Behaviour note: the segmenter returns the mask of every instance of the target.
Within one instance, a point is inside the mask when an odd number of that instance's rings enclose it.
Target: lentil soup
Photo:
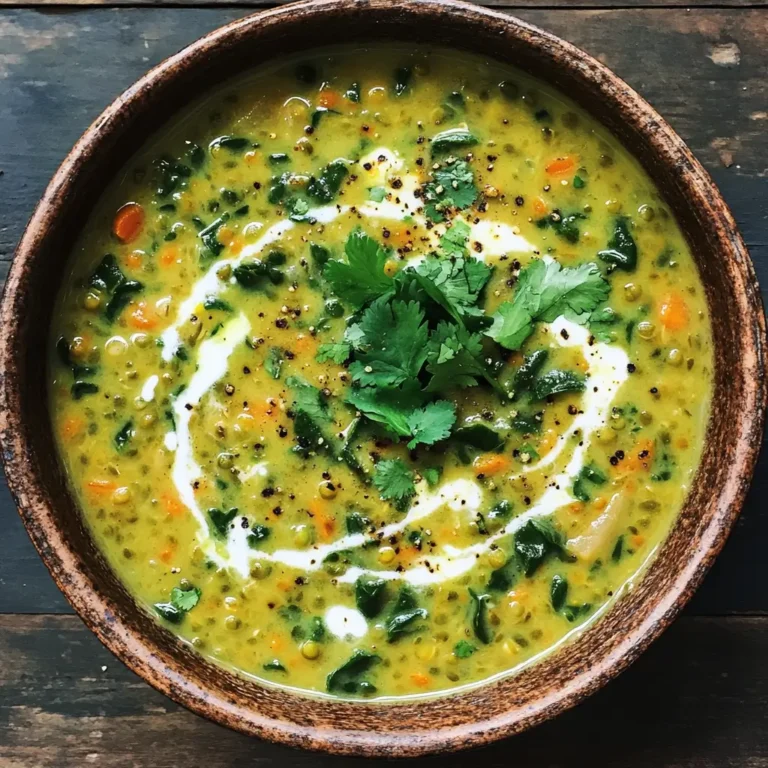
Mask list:
[[[50,413],[63,464],[97,544],[137,599],[200,653],[271,684],[340,697],[392,698],[446,691],[521,669],[595,620],[640,576],[674,522],[696,470],[708,417],[713,360],[704,292],[685,239],[647,175],[607,131],[561,94],[519,72],[468,54],[389,47],[341,49],[262,68],[208,96],[131,159],[94,210],[77,246],[56,308],[50,343]]]

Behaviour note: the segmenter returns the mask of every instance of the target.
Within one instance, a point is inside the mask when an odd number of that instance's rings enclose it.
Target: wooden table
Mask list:
[[[489,766],[702,767],[758,768],[768,763],[768,458],[763,456],[743,515],[723,555],[684,614],[633,668],[577,709],[536,730],[473,754],[425,759],[424,764],[460,766],[471,760]],[[326,758],[260,742],[220,728],[173,704],[123,667],[86,630],[55,587],[28,540],[4,484],[0,489],[0,756],[2,768],[150,766],[154,768],[223,767],[257,763],[266,766],[358,765],[361,761]],[[572,41],[598,57],[643,94],[672,123],[713,175],[737,217],[765,291],[768,281],[768,2],[697,0],[691,6],[677,0],[554,0],[547,4],[524,0],[513,6],[490,2]],[[87,125],[114,97],[150,67],[204,33],[263,4],[255,0],[216,5],[214,0],[18,0],[0,0],[0,278],[4,278],[22,229],[54,169]]]

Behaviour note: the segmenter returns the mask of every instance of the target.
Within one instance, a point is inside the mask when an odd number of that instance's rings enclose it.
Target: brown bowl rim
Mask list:
[[[739,514],[759,452],[767,395],[765,373],[766,327],[759,290],[750,258],[732,216],[714,183],[680,138],[643,98],[594,58],[557,37],[506,14],[453,0],[310,0],[263,11],[218,28],[162,62],[117,98],[89,127],[53,176],[21,239],[5,285],[0,320],[0,430],[6,478],[31,539],[61,590],[85,623],[122,662],[161,692],[197,713],[242,732],[290,745],[336,753],[372,756],[412,756],[471,747],[516,734],[573,706],[622,671],[668,626],[689,599],[721,549]],[[27,459],[34,449],[23,418],[24,382],[19,372],[25,332],[26,277],[57,216],[63,198],[77,187],[79,172],[113,133],[120,133],[121,116],[141,110],[144,95],[159,84],[171,85],[181,72],[201,66],[201,61],[229,42],[248,37],[260,28],[310,24],[322,14],[359,12],[362,6],[367,13],[411,15],[415,21],[438,23],[443,13],[467,23],[489,25],[498,33],[556,62],[589,85],[630,129],[640,133],[651,157],[675,170],[692,203],[710,220],[713,249],[723,259],[738,299],[730,311],[745,330],[741,344],[742,410],[730,429],[730,464],[717,488],[713,512],[696,537],[697,546],[666,588],[643,603],[644,613],[627,634],[578,667],[573,674],[532,696],[530,701],[505,705],[491,718],[481,715],[483,702],[510,694],[503,680],[461,694],[400,705],[383,705],[320,700],[290,693],[276,695],[283,708],[279,717],[261,715],[240,691],[224,691],[199,678],[202,661],[192,669],[138,632],[109,595],[104,594],[81,565],[80,554],[69,544],[39,470]],[[467,696],[463,719],[455,719],[436,703],[450,699],[463,707]],[[309,715],[304,725],[286,713],[290,706]],[[348,726],[353,717],[360,727]]]

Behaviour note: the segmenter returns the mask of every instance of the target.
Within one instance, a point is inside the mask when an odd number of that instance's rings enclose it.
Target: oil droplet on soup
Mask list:
[[[116,572],[145,608],[204,655],[267,682],[342,697],[396,697],[445,691],[520,669],[573,637],[635,583],[675,521],[698,463],[711,395],[711,340],[704,293],[684,236],[648,176],[608,132],[560,94],[520,73],[465,54],[384,48],[338,50],[272,66],[222,86],[148,143],[101,198],[77,245],[57,307],[50,343],[50,407],[56,440],[86,522]]]

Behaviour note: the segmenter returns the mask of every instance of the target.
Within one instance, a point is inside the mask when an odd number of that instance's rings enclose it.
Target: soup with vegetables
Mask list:
[[[50,346],[50,411],[62,462],[95,539],[121,579],[157,619],[207,657],[272,684],[338,697],[392,698],[446,691],[517,670],[570,639],[633,585],[668,533],[696,470],[708,415],[712,362],[705,296],[684,236],[647,175],[609,133],[563,95],[519,72],[472,55],[391,47],[333,50],[267,67],[222,87],[149,142],[101,198],[78,242],[54,317]]]

